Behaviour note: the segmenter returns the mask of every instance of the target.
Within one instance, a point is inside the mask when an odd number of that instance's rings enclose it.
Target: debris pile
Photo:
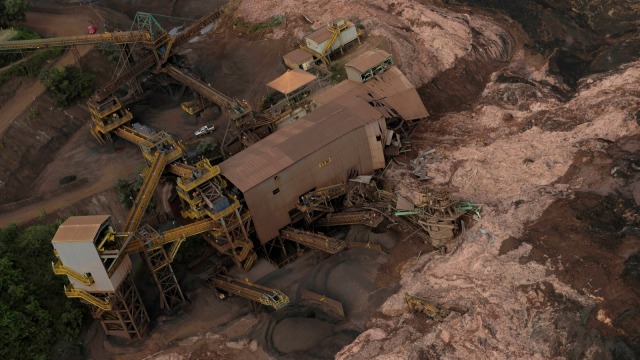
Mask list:
[[[384,182],[379,179],[375,179],[368,183],[353,182],[346,196],[345,203],[352,207],[360,207],[377,211],[391,221],[387,227],[398,225],[412,235],[417,235],[423,238],[425,242],[438,249],[443,253],[448,253],[457,247],[461,239],[457,236],[464,233],[465,226],[463,217],[468,214],[476,218],[480,218],[481,205],[466,201],[452,200],[447,193],[435,191],[428,191],[421,195],[419,203],[415,204],[408,200],[386,189]],[[382,185],[382,189],[378,187],[378,183]]]
[[[410,164],[413,168],[412,173],[417,176],[419,180],[423,181],[432,179],[432,177],[428,176],[427,169],[426,165],[434,163],[440,160],[440,155],[435,148],[433,149],[420,151],[418,155]]]

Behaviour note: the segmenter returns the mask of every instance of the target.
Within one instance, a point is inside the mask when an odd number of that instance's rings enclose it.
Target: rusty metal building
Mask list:
[[[351,174],[369,174],[385,165],[383,150],[386,139],[386,122],[382,114],[365,101],[354,96],[348,95],[339,98],[317,109],[220,164],[221,173],[243,193],[246,204],[251,212],[258,238],[264,244],[279,235],[279,230],[291,223],[290,212],[295,209],[300,196],[316,188],[346,181]]]

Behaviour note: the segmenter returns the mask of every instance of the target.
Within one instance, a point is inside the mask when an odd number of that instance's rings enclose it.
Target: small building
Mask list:
[[[304,37],[304,43],[307,48],[318,54],[327,55],[350,44],[359,39],[358,32],[354,24],[353,24],[343,19],[334,23],[330,23],[323,27],[312,32]]]
[[[251,213],[256,232],[260,242],[264,244],[277,237],[280,230],[292,222],[292,215],[300,196],[319,187],[346,182],[351,174],[370,174],[375,170],[385,167],[385,162],[383,150],[386,139],[386,125],[384,117],[365,101],[354,96],[344,96],[326,104],[230,158],[220,164],[221,174],[242,192],[247,206]]]
[[[375,49],[364,53],[346,64],[345,67],[348,79],[364,83],[365,82],[371,79],[377,74],[384,71],[393,65],[392,55],[383,50]]]
[[[297,69],[308,70],[315,63],[316,59],[308,52],[301,49],[296,49],[284,55],[283,59],[286,66],[291,69]]]
[[[355,25],[344,19],[329,24],[318,29],[303,37],[301,47],[290,52],[283,57],[286,66],[292,69],[300,69],[307,70],[312,66],[321,61],[328,65],[331,55],[338,50],[341,52],[359,40],[360,33]]]
[[[93,293],[115,293],[130,272],[132,265],[128,256],[122,256],[120,261],[116,261],[116,256],[107,256],[99,252],[99,248],[104,245],[103,241],[109,232],[114,228],[109,215],[97,215],[95,216],[77,216],[71,217],[61,224],[52,241],[55,253],[62,264],[58,265],[84,276],[91,276],[92,282],[88,285],[69,275],[69,280],[74,288]]]

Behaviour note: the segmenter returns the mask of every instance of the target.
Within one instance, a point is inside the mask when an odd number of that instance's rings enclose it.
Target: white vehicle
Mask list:
[[[205,135],[215,130],[215,126],[213,125],[205,125],[196,131],[195,132],[195,136],[200,136]]]

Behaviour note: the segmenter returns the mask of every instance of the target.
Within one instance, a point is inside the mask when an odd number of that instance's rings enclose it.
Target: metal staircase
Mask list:
[[[52,262],[52,266],[54,274],[59,275],[66,275],[71,278],[79,282],[84,285],[88,286],[95,282],[90,273],[84,274],[78,273],[78,272],[70,268],[63,265],[61,260],[59,258],[56,262]]]
[[[66,285],[64,288],[65,295],[69,298],[79,298],[99,308],[99,309],[107,311],[112,309],[110,302],[106,299],[101,299],[95,296],[90,293],[83,290],[76,289],[71,285]]]

